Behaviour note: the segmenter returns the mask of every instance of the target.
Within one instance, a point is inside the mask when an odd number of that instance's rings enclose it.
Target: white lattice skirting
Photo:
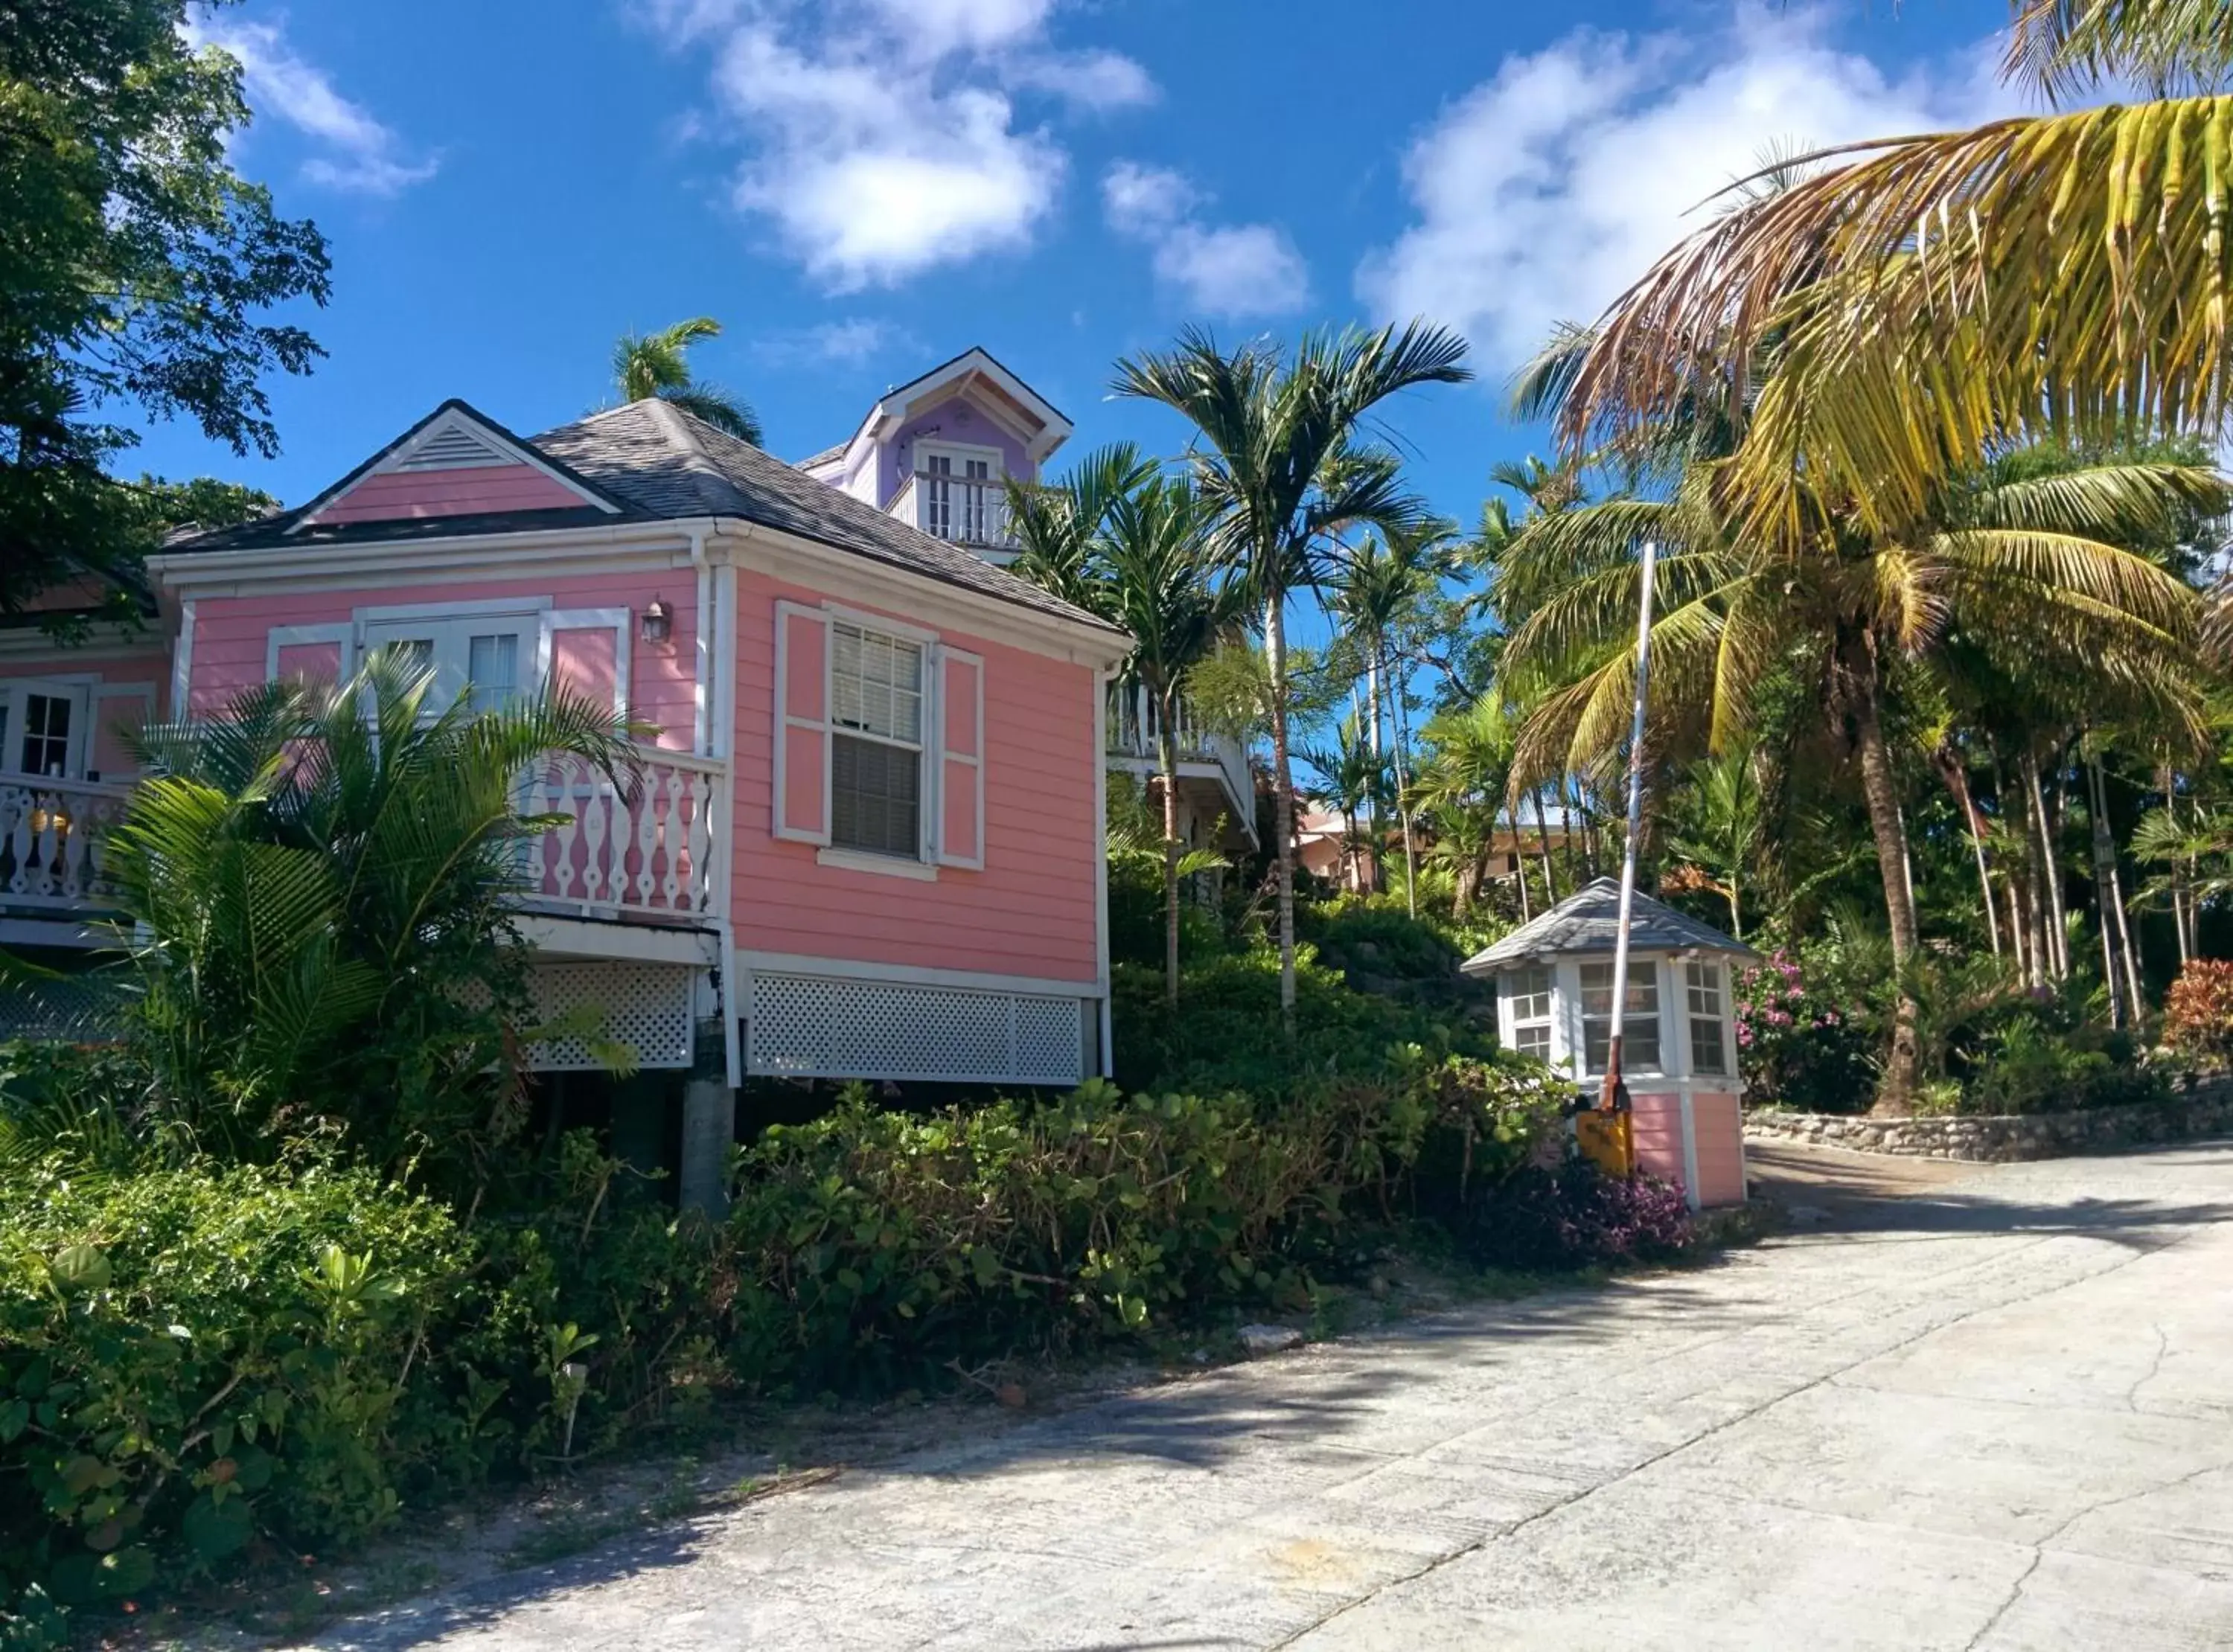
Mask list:
[[[537,1020],[546,1023],[583,1011],[590,1012],[581,1032],[531,1046],[527,1064],[536,1070],[589,1070],[604,1066],[591,1050],[593,1040],[621,1044],[634,1049],[638,1066],[648,1069],[687,1069],[693,1061],[695,969],[690,966],[621,961],[538,963],[532,971],[531,988]]]
[[[745,1066],[752,1074],[798,1077],[1069,1086],[1083,1079],[1084,1005],[1081,998],[832,978],[756,970],[750,974]]]

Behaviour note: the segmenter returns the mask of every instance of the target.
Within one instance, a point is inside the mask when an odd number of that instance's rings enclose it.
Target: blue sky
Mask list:
[[[332,240],[334,302],[305,319],[329,354],[312,377],[271,385],[285,450],[277,460],[240,459],[179,427],[153,428],[124,468],[236,477],[298,503],[452,393],[529,433],[599,405],[613,337],[704,312],[727,327],[695,363],[753,401],[777,453],[794,459],[846,433],[876,393],[973,343],[986,345],[1077,422],[1071,452],[1123,435],[1175,452],[1185,433],[1158,410],[1105,400],[1109,363],[1199,320],[1230,337],[1426,312],[1471,337],[1481,383],[1410,398],[1390,420],[1436,507],[1469,519],[1493,462],[1541,443],[1503,417],[1501,382],[1553,320],[1588,317],[1689,223],[1686,211],[1767,148],[1964,124],[2017,107],[1989,73],[2001,0],[1855,0],[1822,6],[1387,0],[244,0],[198,26],[244,57],[257,116],[237,161]]]

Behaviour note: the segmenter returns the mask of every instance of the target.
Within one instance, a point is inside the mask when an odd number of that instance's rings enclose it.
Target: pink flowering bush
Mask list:
[[[1839,1112],[1863,1110],[1871,1103],[1875,1083],[1876,1016],[1859,994],[1832,992],[1788,952],[1778,947],[1763,963],[1739,972],[1735,1005],[1740,1069],[1752,1103],[1781,1105],[1804,1111]]]

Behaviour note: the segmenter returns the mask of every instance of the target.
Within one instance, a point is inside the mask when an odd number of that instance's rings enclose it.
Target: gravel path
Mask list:
[[[1041,1418],[784,1496],[329,1629],[324,1647],[534,1652],[559,1649],[1310,1649],[1576,1648],[2206,1649],[2233,1643],[2233,1146],[1972,1170],[1696,1271],[1474,1308]]]

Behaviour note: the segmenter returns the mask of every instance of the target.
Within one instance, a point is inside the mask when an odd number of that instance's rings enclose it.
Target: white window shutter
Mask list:
[[[932,745],[937,758],[935,795],[938,807],[937,859],[940,864],[967,869],[982,869],[985,864],[984,660],[980,655],[941,645],[935,651],[938,685],[936,738]]]
[[[773,834],[776,837],[826,846],[831,842],[830,618],[825,612],[781,601],[777,603],[772,763]]]

